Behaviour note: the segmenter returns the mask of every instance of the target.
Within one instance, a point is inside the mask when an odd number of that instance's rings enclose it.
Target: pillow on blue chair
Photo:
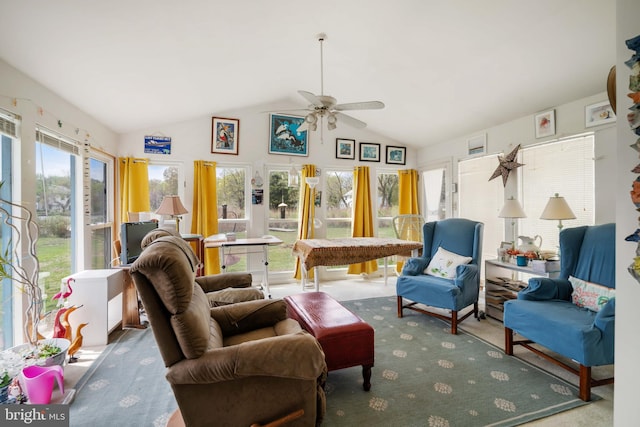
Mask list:
[[[573,287],[572,298],[572,302],[579,307],[583,307],[593,311],[598,312],[610,299],[615,297],[615,289],[604,286],[579,279],[569,275],[569,281]]]
[[[448,251],[441,247],[439,247],[436,253],[431,260],[424,273],[429,275],[451,279],[456,278],[456,268],[460,265],[467,264],[472,261],[472,257],[467,257]]]

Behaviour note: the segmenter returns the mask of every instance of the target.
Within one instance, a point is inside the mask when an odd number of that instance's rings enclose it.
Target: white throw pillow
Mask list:
[[[457,266],[470,263],[473,257],[466,257],[446,250],[441,247],[439,247],[437,251],[424,271],[425,274],[440,277],[452,279],[456,277],[456,270]]]
[[[598,312],[610,299],[615,297],[615,289],[582,280],[569,275],[569,280],[573,287],[572,298],[572,303],[578,306],[586,308],[592,311]]]

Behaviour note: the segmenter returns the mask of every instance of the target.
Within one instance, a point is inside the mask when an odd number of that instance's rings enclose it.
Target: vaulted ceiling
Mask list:
[[[615,62],[615,0],[550,0],[528,1],[496,0],[367,0],[325,0],[321,2],[302,0],[182,0],[139,0],[85,1],[22,0],[1,2],[0,11],[0,57],[120,134],[242,108],[273,105],[303,108],[308,104],[296,91],[302,90],[320,94],[320,66],[318,33],[325,32],[328,36],[324,46],[324,91],[343,103],[378,99],[387,105],[383,110],[352,112],[353,117],[366,121],[370,130],[416,147],[444,141],[604,91],[608,71]]]

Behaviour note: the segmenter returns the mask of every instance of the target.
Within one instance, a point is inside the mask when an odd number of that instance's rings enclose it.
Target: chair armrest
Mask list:
[[[539,277],[529,279],[528,286],[518,293],[518,299],[538,301],[557,299],[570,301],[573,288],[569,281],[565,279],[554,279]]]
[[[597,314],[595,318],[594,324],[598,329],[602,330],[604,335],[614,336],[615,324],[615,298],[612,298],[603,306]]]
[[[241,288],[250,287],[252,283],[252,277],[250,273],[237,273],[229,273],[196,277],[195,280],[201,287],[205,293],[221,290],[227,288]]]
[[[282,300],[254,300],[216,307],[210,309],[210,315],[219,325],[224,336],[234,335],[247,332],[264,327],[269,327],[287,318],[287,308],[286,303]]]
[[[474,277],[479,275],[479,267],[474,264],[464,264],[456,267],[456,277],[454,281],[457,286],[460,287],[464,284],[470,282]],[[479,287],[479,279],[477,282]]]
[[[429,265],[430,258],[426,257],[414,258],[408,258],[405,262],[401,274],[407,276],[415,276],[424,274],[424,269]]]
[[[209,384],[252,376],[266,376],[307,380],[316,380],[322,373],[326,366],[323,351],[315,338],[306,332],[250,341],[238,345],[214,349],[207,352],[199,358],[182,360],[168,368],[166,375],[167,380],[172,384]]]

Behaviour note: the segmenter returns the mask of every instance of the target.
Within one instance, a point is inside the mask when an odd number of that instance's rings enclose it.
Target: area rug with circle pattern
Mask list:
[[[476,426],[514,426],[586,404],[577,397],[577,387],[518,358],[506,356],[502,350],[460,329],[458,335],[451,335],[449,325],[439,320],[414,312],[406,312],[402,319],[396,316],[395,296],[341,302],[374,327],[375,333],[375,361],[370,392],[363,391],[361,367],[354,367],[330,372],[326,383],[327,411],[323,426],[427,426],[431,427]],[[70,408],[70,426],[163,426],[177,406],[170,387],[164,377],[165,369],[152,332],[148,330],[126,330],[109,346],[76,385],[76,397]]]

